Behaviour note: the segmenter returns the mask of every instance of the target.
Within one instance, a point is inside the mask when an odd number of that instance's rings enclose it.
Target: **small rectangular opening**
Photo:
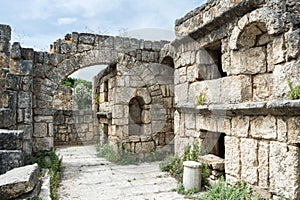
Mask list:
[[[108,80],[104,82],[104,102],[108,102]]]
[[[218,71],[221,77],[226,77],[227,75],[226,71],[225,73],[222,67],[222,52],[221,45],[222,45],[221,41],[219,41],[205,47],[205,49],[214,61],[214,62],[217,66],[218,67]]]

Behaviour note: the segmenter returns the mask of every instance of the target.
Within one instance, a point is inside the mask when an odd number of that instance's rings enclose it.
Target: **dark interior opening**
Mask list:
[[[207,153],[215,155],[221,158],[225,158],[225,133],[211,132],[207,131],[203,131],[204,142],[202,145]]]
[[[210,46],[205,47],[205,49],[209,54],[218,68],[218,71],[221,77],[226,77],[227,75],[226,71],[225,73],[222,67],[222,58],[221,41],[220,41],[209,45]]]
[[[108,81],[107,79],[104,83],[104,102],[108,102]]]
[[[108,141],[108,124],[103,124],[103,129],[104,139],[104,143],[107,143]]]
[[[161,64],[163,64],[169,66],[169,67],[174,68],[174,62],[172,57],[168,56],[167,56],[162,60]]]
[[[131,99],[129,103],[129,135],[143,135],[142,116],[142,112],[144,108],[144,100],[140,97],[135,97]]]

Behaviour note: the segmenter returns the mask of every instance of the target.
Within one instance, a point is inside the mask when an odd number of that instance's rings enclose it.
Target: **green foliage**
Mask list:
[[[73,77],[68,77],[62,82],[62,86],[63,85],[73,88],[73,97],[74,99],[77,103],[79,109],[87,109],[91,107],[92,103],[92,82],[80,79],[72,78]],[[100,102],[100,96],[99,98],[99,104]]]
[[[184,170],[183,163],[185,161],[198,161],[198,157],[201,155],[201,151],[199,145],[200,144],[196,141],[191,145],[189,145],[185,147],[183,156],[180,158],[177,156],[172,156],[166,157],[166,159],[159,164],[161,171],[169,172],[170,174],[180,182],[182,182],[183,176],[183,168]],[[209,168],[207,163],[202,163],[201,166],[201,181],[204,186],[206,184],[206,180],[209,175]]]
[[[90,82],[78,79],[75,83],[74,85],[73,96],[77,104],[79,109],[87,109],[91,107],[92,103],[92,83]]]
[[[99,105],[101,101],[100,96],[101,95],[96,95],[95,99],[93,100],[95,100],[95,104]]]
[[[206,101],[206,93],[203,92],[201,93],[197,96],[196,97],[196,101],[197,105],[204,105]]]
[[[40,197],[36,196],[32,199],[35,200],[44,200]]]
[[[198,200],[263,200],[263,198],[258,195],[259,196],[254,196],[253,193],[252,189],[244,182],[240,183],[239,182],[232,186],[227,184],[226,183],[224,179],[225,178],[221,178],[218,183],[214,186],[210,188],[208,188],[208,192],[198,197]]]
[[[107,144],[103,145],[104,146],[97,145],[96,150],[97,148],[97,156],[105,158],[109,161],[117,164],[124,165],[137,164],[141,162],[151,162],[159,160],[161,160],[164,158],[164,154],[161,152],[157,151],[153,149],[149,151],[150,152],[145,154],[144,158],[140,158],[137,154],[134,154],[125,150],[121,148],[116,149],[115,151],[112,146]]]
[[[184,186],[182,182],[180,182],[177,187],[177,193],[184,195],[187,195],[185,196],[189,197],[194,194],[196,193],[196,189],[190,189],[186,191],[185,190]]]
[[[299,84],[298,86],[293,86],[290,80],[288,78],[287,83],[288,81],[288,85],[290,89],[290,90],[288,94],[289,98],[292,100],[300,99],[300,88]]]
[[[179,181],[182,181],[183,175],[183,160],[181,159],[176,155],[177,156],[170,156],[166,157],[164,161],[162,161],[159,165],[161,171],[165,172],[169,172],[173,177]]]
[[[51,198],[54,200],[58,200],[59,198],[59,194],[58,196],[57,189],[59,184],[60,178],[61,166],[62,158],[59,158],[59,156],[55,154],[56,153],[54,151],[48,152],[43,151],[45,152],[39,152],[34,158],[34,162],[38,163],[39,167],[49,169],[50,183],[50,192]]]
[[[62,83],[62,85],[67,86],[73,88],[74,88],[74,85],[77,79],[75,78],[69,77],[65,79]]]

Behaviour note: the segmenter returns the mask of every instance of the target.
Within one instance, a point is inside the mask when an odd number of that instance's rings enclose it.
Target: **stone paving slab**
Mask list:
[[[145,163],[138,165],[132,165],[122,166],[114,164],[102,158],[96,158],[96,150],[94,146],[81,146],[79,147],[66,147],[57,149],[57,153],[63,156],[63,171],[62,180],[59,189],[61,200],[118,200],[120,199],[127,200],[180,200],[185,198],[172,190],[177,187],[177,181],[166,173],[159,171],[159,162]]]

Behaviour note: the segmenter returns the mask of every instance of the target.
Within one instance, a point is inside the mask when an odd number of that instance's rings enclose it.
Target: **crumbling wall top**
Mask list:
[[[175,21],[175,32],[177,37],[182,37],[187,35],[202,28],[206,28],[208,32],[216,27],[218,27],[227,22],[238,17],[240,17],[249,12],[261,6],[266,1],[262,0],[208,0],[205,4],[193,10],[188,13],[183,17]]]

